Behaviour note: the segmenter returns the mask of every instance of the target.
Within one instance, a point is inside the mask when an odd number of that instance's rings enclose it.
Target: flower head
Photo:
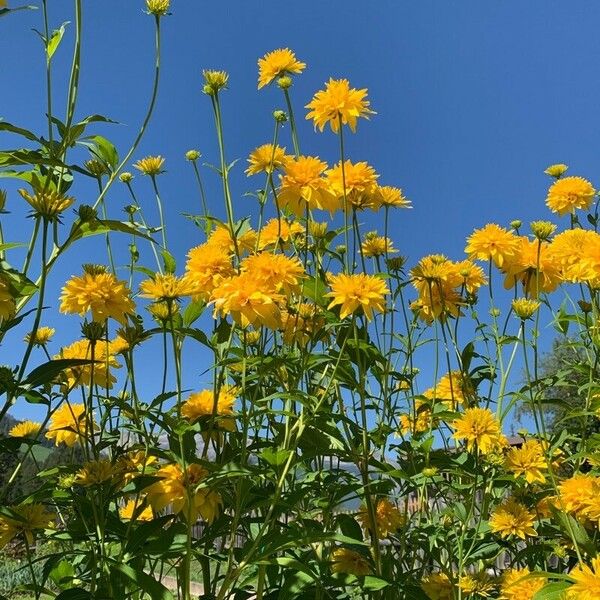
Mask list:
[[[425,577],[421,582],[421,587],[430,600],[454,600],[454,587],[448,576],[444,573],[436,572]]]
[[[558,178],[564,174],[568,170],[568,166],[566,164],[560,163],[558,164],[554,164],[547,167],[544,171],[544,173],[552,177]]]
[[[178,277],[171,273],[163,274],[157,273],[154,277],[141,282],[140,286],[141,296],[146,298],[150,298],[155,301],[174,301],[186,296],[190,296],[196,294],[196,287],[193,281],[187,276]]]
[[[591,559],[591,566],[580,563],[569,573],[569,576],[574,582],[572,586],[568,588],[567,598],[575,600],[595,600],[600,597],[600,557]]]
[[[519,298],[512,301],[512,307],[515,313],[520,319],[525,320],[530,319],[540,307],[540,301],[524,298]]]
[[[528,440],[522,444],[521,448],[513,447],[508,453],[506,459],[506,468],[518,477],[522,475],[529,484],[533,483],[537,481],[543,484],[546,480],[544,473],[549,467],[545,458],[543,448],[539,441],[535,440]]]
[[[262,58],[258,59],[259,76],[258,79],[258,90],[269,84],[277,77],[289,74],[299,74],[305,69],[306,64],[298,60],[293,52],[287,48],[282,48],[266,53]]]
[[[263,250],[267,248],[278,246],[282,249],[286,248],[294,239],[303,234],[305,230],[300,223],[293,221],[290,222],[282,218],[275,218],[268,221],[261,229],[258,244],[258,249]],[[311,221],[311,224],[315,223]]]
[[[300,283],[304,275],[304,267],[298,258],[292,258],[282,254],[275,254],[271,252],[262,252],[245,258],[241,264],[241,271],[261,282],[268,288],[278,293],[280,292],[289,295],[300,292]]]
[[[133,520],[142,521],[151,521],[154,517],[151,506],[144,506],[143,500],[137,502],[133,499],[129,499],[125,505],[119,508],[119,515],[121,519],[129,521]]]
[[[34,543],[34,531],[49,528],[54,519],[54,515],[46,510],[43,505],[35,503],[11,506],[10,509],[19,518],[12,518],[8,516],[0,516],[0,549],[4,546],[12,539],[18,535],[23,535],[29,545]]]
[[[528,578],[530,572],[528,568],[518,568],[508,570],[504,573],[502,579],[500,600],[532,600],[537,592],[544,586],[547,580],[543,577]]]
[[[369,575],[372,571],[371,567],[367,559],[361,554],[353,550],[346,548],[340,547],[333,550],[331,554],[331,568],[332,572],[350,574],[358,576],[362,576]]]
[[[194,299],[207,301],[215,287],[219,285],[219,283],[235,274],[235,270],[232,263],[230,252],[215,244],[206,243],[191,249],[188,253],[188,259],[186,265],[186,269],[185,278],[194,284]]]
[[[501,433],[500,428],[500,424],[490,409],[475,407],[468,409],[457,419],[451,424],[455,431],[453,435],[454,439],[459,440],[465,440],[469,451],[472,451],[475,447],[484,454],[494,450],[497,445],[498,439]]]
[[[366,234],[365,238],[361,245],[362,253],[364,257],[376,257],[398,252],[393,246],[393,242],[388,238],[384,236],[380,236],[375,232],[371,232]]]
[[[146,6],[149,13],[159,17],[163,16],[167,14],[170,7],[170,0],[146,0]]]
[[[9,436],[14,437],[34,438],[38,436],[42,427],[43,426],[39,423],[31,421],[23,421],[12,427],[9,432]]]
[[[310,110],[305,119],[313,119],[315,127],[323,131],[325,125],[329,124],[333,132],[339,132],[340,123],[349,126],[352,132],[355,132],[358,118],[362,117],[366,118],[375,112],[369,109],[370,103],[366,98],[368,89],[359,89],[351,88],[348,79],[342,79],[336,80],[331,78],[325,85],[325,89],[317,92],[311,102],[306,107]]]
[[[203,89],[204,93],[208,95],[215,95],[222,89],[226,89],[229,77],[227,71],[209,70],[203,70],[203,75],[205,82]]]
[[[275,170],[283,168],[290,157],[285,154],[285,149],[277,145],[269,144],[265,144],[258,147],[249,154],[248,161],[249,165],[245,172],[248,175],[254,175],[262,172],[271,173]]]
[[[501,268],[508,257],[513,257],[518,251],[519,242],[517,236],[496,224],[491,223],[480,229],[476,229],[467,240],[467,244],[465,251],[471,259],[484,260],[493,260],[496,265]]]
[[[379,193],[381,188],[377,184],[378,175],[373,167],[365,162],[353,163],[347,159],[342,167],[341,161],[326,172],[327,180],[333,193],[337,196],[339,201],[345,200],[358,209],[370,208],[376,211],[381,205]]]
[[[117,380],[110,370],[122,367],[115,357],[114,346],[101,342],[96,342],[93,347],[94,351],[93,356],[94,361],[92,365],[92,342],[86,339],[82,339],[74,342],[68,346],[62,348],[60,352],[53,358],[58,359],[79,359],[91,361],[90,363],[70,367],[63,372],[69,389],[75,386],[88,386],[92,384],[92,377],[94,385],[110,389]]]
[[[101,459],[85,462],[82,467],[77,473],[74,482],[83,486],[91,486],[101,484],[112,479],[116,472],[115,466],[108,459]]]
[[[86,266],[83,275],[71,277],[62,289],[60,311],[67,314],[76,314],[83,316],[90,310],[93,320],[102,323],[108,318],[112,318],[124,325],[127,321],[127,315],[135,314],[135,305],[131,297],[131,292],[125,282],[117,279],[112,273],[107,272],[103,269],[93,268]]]
[[[382,539],[396,532],[406,521],[405,515],[393,504],[387,498],[383,498],[377,501],[375,508],[375,522],[377,529],[377,538]],[[363,504],[358,514],[358,518],[364,528],[369,531],[371,523],[367,507]]]
[[[201,154],[198,150],[194,149],[190,149],[185,154],[185,159],[191,162],[197,161],[201,156]]]
[[[36,190],[31,194],[24,189],[18,189],[20,194],[32,207],[34,216],[43,218],[49,221],[57,221],[59,216],[73,204],[75,200],[73,197],[63,195],[55,190],[50,189],[44,190]]]
[[[84,439],[91,433],[88,429],[90,424],[86,415],[84,404],[72,404],[65,402],[52,414],[46,436],[47,439],[53,439],[56,445],[63,443],[70,447]]]
[[[37,327],[32,339],[31,333],[25,335],[25,341],[29,343],[31,341],[33,345],[38,346],[45,346],[51,339],[55,333],[55,329],[47,326]]]
[[[202,417],[211,416],[222,416],[226,417],[219,421],[225,429],[232,431],[234,427],[233,421],[230,417],[233,413],[233,407],[236,397],[236,391],[233,387],[225,385],[220,388],[218,396],[215,396],[214,390],[205,390],[196,393],[192,393],[186,401],[182,404],[181,411],[182,416],[192,422],[194,422]]]
[[[331,291],[324,295],[332,299],[327,309],[340,305],[340,318],[343,319],[361,309],[368,320],[372,319],[374,310],[384,313],[385,307],[385,296],[390,292],[384,280],[379,277],[362,273],[349,275],[343,274],[330,276]]]
[[[138,160],[133,166],[137,169],[144,175],[154,177],[164,172],[163,165],[164,167],[165,160],[162,156],[158,155],[159,156],[147,156],[143,158]]]
[[[398,208],[412,208],[411,203],[404,195],[401,189],[391,186],[378,186],[378,195],[380,204],[383,206]]]
[[[527,536],[537,536],[537,533],[533,527],[534,518],[534,514],[530,511],[522,504],[511,498],[509,498],[493,511],[489,521],[491,531],[497,533],[503,538],[507,538],[513,535],[525,540]]]
[[[582,177],[572,176],[558,179],[557,179],[549,189],[547,194],[546,203],[550,210],[561,215],[572,213],[577,209],[589,209],[596,194],[596,191],[590,182]]]

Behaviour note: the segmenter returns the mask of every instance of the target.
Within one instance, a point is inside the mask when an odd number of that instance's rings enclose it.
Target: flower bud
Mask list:
[[[92,206],[86,205],[81,205],[78,210],[78,217],[82,223],[91,223],[97,220],[98,217],[97,212]]]
[[[544,173],[550,176],[558,179],[567,171],[568,167],[566,164],[558,163],[560,164],[555,164],[551,165],[545,169]]]
[[[108,173],[109,171],[105,163],[97,159],[91,159],[84,162],[85,168],[95,177],[99,178]]]
[[[185,156],[186,160],[190,161],[192,162],[198,160],[201,156],[201,154],[198,150],[192,149],[186,152]]]
[[[520,298],[512,301],[512,307],[518,317],[523,321],[531,318],[540,307],[540,302],[538,301],[525,298]]]
[[[96,342],[103,339],[105,336],[105,332],[106,332],[104,324],[94,321],[89,322],[85,321],[82,325],[81,329],[83,336],[91,342]]]
[[[591,313],[593,308],[592,304],[589,302],[582,300],[578,300],[578,304],[583,313]]]
[[[510,222],[510,227],[516,231],[522,226],[522,221],[517,219]]]
[[[126,183],[126,184],[131,182],[134,176],[129,172],[124,172],[120,174],[119,178],[121,182]]]
[[[386,260],[386,265],[390,272],[397,272],[401,271],[406,262],[406,257],[398,256],[400,257],[391,257]]]
[[[288,119],[287,113],[285,111],[281,110],[276,110],[273,112],[273,116],[276,121],[280,123],[285,123]]]
[[[227,72],[214,70],[203,70],[203,75],[205,80],[205,84],[203,88],[204,93],[208,95],[215,95],[222,89],[226,88],[227,86],[229,76]]]
[[[543,241],[549,239],[556,229],[556,225],[548,221],[543,221],[534,221],[530,223],[531,230],[534,235],[538,240]]]
[[[152,14],[158,17],[166,15],[170,7],[170,0],[146,0],[146,6],[149,14]]]
[[[290,77],[286,75],[280,77],[277,82],[277,85],[283,90],[289,89],[292,85],[293,82],[291,77]]]

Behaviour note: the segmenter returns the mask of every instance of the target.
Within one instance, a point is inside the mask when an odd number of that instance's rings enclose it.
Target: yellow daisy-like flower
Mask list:
[[[9,436],[14,437],[33,438],[37,437],[40,432],[41,428],[41,424],[36,422],[30,421],[23,421],[12,427],[9,432]]]
[[[272,329],[279,329],[281,325],[281,317],[280,304],[284,301],[284,296],[276,291],[262,280],[258,280],[250,272],[246,272],[226,280],[214,289],[211,296],[211,300],[215,307],[215,314],[225,315],[230,314],[235,321],[244,328],[252,325],[256,327],[265,326]]]
[[[54,514],[47,511],[43,505],[34,503],[9,507],[10,509],[20,517],[20,519],[4,516],[0,516],[0,549],[15,537],[22,534],[30,545],[34,543],[34,531],[49,528],[54,520]]]
[[[350,160],[345,160],[343,170],[341,162],[335,165],[333,168],[326,171],[327,180],[333,193],[336,194],[340,202],[345,199],[354,207],[358,209],[370,208],[377,211],[381,204],[379,193],[380,188],[377,184],[377,178],[379,177],[374,168],[365,162],[352,163]]]
[[[373,572],[367,559],[362,554],[350,549],[341,547],[333,550],[331,554],[331,568],[332,572],[339,573],[350,574],[358,576],[363,576],[368,575]]]
[[[288,296],[300,292],[300,283],[305,274],[303,265],[298,258],[294,258],[288,257],[282,254],[274,254],[271,252],[264,252],[252,255],[244,259],[241,263],[241,271],[263,283],[268,288],[276,292],[281,292]]]
[[[376,232],[371,232],[366,235],[364,240],[361,245],[362,253],[364,257],[376,257],[399,252],[393,247],[393,243],[388,237],[376,235]]]
[[[155,475],[161,479],[147,488],[147,497],[148,501],[155,511],[160,511],[170,505],[175,513],[183,512],[188,522],[195,522],[199,515],[205,520],[210,523],[218,516],[222,502],[220,495],[216,492],[205,488],[196,489],[206,476],[208,472],[201,466],[192,462],[184,472],[178,464],[165,465]],[[190,504],[190,490],[192,501]]]
[[[162,16],[166,15],[170,7],[170,0],[146,0],[146,4],[148,12],[156,16]]]
[[[297,306],[281,311],[281,318],[282,324],[281,328],[283,340],[285,344],[292,345],[296,343],[300,346],[305,347],[311,339],[313,339],[317,333],[321,332],[319,339],[323,339],[327,337],[327,333],[323,331],[325,324],[325,320],[319,309],[316,305],[306,303],[302,303]]]
[[[269,144],[265,144],[258,147],[249,154],[248,161],[249,165],[245,172],[248,176],[257,174],[262,172],[271,173],[278,169],[282,169],[291,157],[285,154],[285,149],[277,145]]]
[[[121,364],[116,360],[110,342],[108,346],[105,342],[99,341],[94,345],[94,363],[70,367],[63,372],[69,388],[76,386],[90,386],[93,378],[93,384],[110,390],[117,379],[110,370],[121,368]],[[62,348],[60,352],[53,357],[56,359],[77,359],[92,360],[92,346],[90,341],[86,339],[74,341],[71,345]]]
[[[52,414],[46,436],[47,439],[54,440],[57,446],[61,443],[65,443],[67,446],[72,447],[83,439],[86,439],[91,432],[88,431],[88,420],[86,419],[85,406],[82,404],[70,404],[65,402]],[[91,425],[95,428],[93,421]]]
[[[205,390],[196,393],[192,393],[186,401],[182,404],[181,411],[182,416],[193,423],[201,417],[214,415],[227,417],[219,420],[224,429],[233,431],[234,427],[233,419],[229,417],[233,414],[233,407],[236,397],[236,389],[228,385],[222,385],[216,398],[213,390]]]
[[[537,533],[533,527],[534,519],[534,515],[528,508],[510,497],[494,510],[489,520],[490,528],[492,532],[497,533],[503,538],[507,538],[513,535],[525,540],[527,536],[537,536]]]
[[[436,421],[433,421],[432,416],[431,409],[425,405],[422,400],[415,400],[415,415],[405,414],[401,414],[399,418],[399,430],[404,435],[416,435],[430,430]]]
[[[473,574],[466,574],[460,577],[459,582],[459,586],[462,592],[463,596],[469,596],[476,595],[476,597],[490,598],[492,593],[495,592],[495,586],[494,581],[486,572],[480,572]]]
[[[378,195],[380,204],[383,206],[398,208],[412,208],[411,201],[406,198],[400,188],[389,186],[378,186]]]
[[[268,248],[277,246],[281,249],[285,249],[294,239],[303,234],[305,230],[300,223],[294,221],[290,222],[284,219],[273,218],[267,222],[260,231],[258,242],[258,249],[261,250]]]
[[[366,98],[368,89],[359,89],[351,88],[348,79],[342,79],[336,80],[331,78],[325,85],[325,89],[317,92],[311,102],[305,106],[311,111],[306,115],[306,119],[313,119],[315,127],[323,131],[324,127],[329,124],[333,132],[339,132],[340,123],[349,126],[352,132],[355,132],[358,118],[362,117],[368,118],[370,114],[376,114],[369,108],[370,103]]]
[[[558,487],[558,498],[556,504],[560,509],[580,517],[586,510],[588,506],[594,498],[600,496],[600,478],[578,473],[571,478],[560,483]]]
[[[162,173],[165,160],[162,156],[158,155],[159,156],[147,156],[143,158],[138,160],[133,166],[143,174],[154,177]]]
[[[154,318],[162,324],[168,323],[173,316],[179,312],[179,305],[176,303],[169,303],[165,301],[159,301],[154,303],[147,307],[147,309]]]
[[[236,246],[227,225],[221,224],[217,224],[216,228],[212,231],[206,243],[211,246],[221,249],[221,251],[233,254]],[[237,247],[240,252],[247,251],[254,251],[256,244],[257,235],[254,230],[249,229],[242,233],[236,233],[236,237]]]
[[[112,318],[124,325],[127,323],[127,315],[135,314],[135,304],[131,297],[131,292],[125,282],[117,279],[114,275],[97,266],[84,266],[84,275],[71,277],[62,289],[60,311],[67,314],[77,314],[83,317],[89,310],[94,321],[102,323],[108,318]]]
[[[368,320],[372,319],[374,310],[384,313],[385,307],[385,296],[390,292],[384,280],[378,277],[362,273],[349,275],[343,274],[333,275],[329,278],[331,289],[325,296],[333,299],[327,309],[340,305],[340,318],[343,319],[361,309]]]
[[[530,319],[540,307],[540,302],[538,301],[525,298],[520,298],[512,301],[512,307],[515,313],[520,319],[525,320]]]
[[[43,346],[47,344],[51,339],[55,333],[55,329],[47,326],[43,326],[37,328],[33,337],[33,341],[32,342],[34,346]],[[31,334],[27,334],[24,339],[28,344],[32,339]]]
[[[589,181],[581,177],[572,176],[559,179],[549,188],[546,200],[547,205],[551,211],[562,215],[571,213],[573,215],[576,209],[589,209],[597,192]]]
[[[560,271],[560,275],[563,280],[575,283],[586,282],[594,283],[600,275],[600,236],[597,232],[578,228],[567,230],[556,235],[553,239],[549,249],[553,260]]]
[[[600,596],[600,557],[591,559],[591,566],[580,563],[569,573],[569,577],[574,581],[573,585],[567,590],[567,598],[575,600],[597,600]]]
[[[402,527],[406,520],[405,515],[393,504],[387,498],[383,498],[377,501],[375,509],[375,522],[377,530],[377,535],[380,540],[387,537]],[[370,520],[367,507],[364,505],[361,507],[357,517],[365,530],[370,530]]]
[[[490,409],[475,407],[468,409],[457,419],[452,424],[454,431],[453,438],[457,440],[465,440],[469,451],[472,451],[475,447],[484,454],[493,451],[501,434],[500,423]]]
[[[289,74],[299,74],[306,68],[306,64],[298,60],[293,52],[287,48],[280,48],[265,54],[262,58],[258,59],[258,67],[259,71],[258,84],[258,90],[269,84],[277,77]]]
[[[120,456],[117,461],[117,469],[125,484],[130,482],[140,475],[147,473],[149,467],[157,461],[156,457],[148,454],[142,450],[131,451]]]
[[[568,170],[568,165],[561,163],[557,164],[554,164],[547,167],[544,171],[544,173],[552,177],[558,178],[562,175]]]
[[[467,239],[467,244],[465,251],[470,258],[480,260],[493,260],[496,265],[501,269],[506,259],[516,255],[519,248],[519,238],[512,233],[496,224],[491,223],[480,229],[476,229]]]
[[[219,285],[219,283],[235,274],[235,270],[232,263],[230,251],[225,251],[216,244],[206,243],[191,249],[188,253],[188,259],[186,265],[186,271],[185,275],[186,279],[193,283],[195,289],[194,300],[202,300],[207,301],[215,287]]]
[[[129,521],[133,520],[140,521],[151,521],[154,517],[151,505],[143,507],[143,501],[136,502],[133,498],[123,506],[119,508],[119,515],[121,519]]]
[[[472,382],[460,371],[456,370],[442,376],[438,382],[433,387],[426,390],[423,394],[427,399],[433,402],[437,401],[445,403],[449,410],[456,410],[457,406],[464,404],[466,398],[471,397],[474,393],[474,388]]]
[[[421,582],[421,587],[430,600],[454,600],[454,587],[449,578],[445,573],[437,572],[426,576]]]
[[[218,93],[221,89],[225,89],[228,83],[229,75],[226,71],[218,70],[203,70],[203,75],[205,83],[203,90],[207,95],[213,95]]]
[[[547,580],[545,577],[525,578],[532,572],[527,568],[508,569],[503,575],[502,579],[500,600],[532,600],[536,593],[546,584]]]
[[[57,220],[59,216],[73,204],[75,200],[73,197],[63,195],[57,191],[49,189],[45,190],[36,190],[31,194],[24,189],[18,189],[20,195],[29,203],[33,210],[35,216],[39,216],[44,218],[49,221],[53,221]]]
[[[89,486],[101,484],[112,479],[116,472],[115,466],[108,459],[99,459],[101,460],[96,460],[85,462],[82,467],[77,473],[74,482],[85,487]]]
[[[307,208],[311,210],[327,210],[332,214],[340,208],[339,200],[331,190],[329,184],[323,177],[328,165],[317,157],[307,156],[301,156],[296,159],[288,161],[284,166],[284,173],[281,177],[279,190],[277,196],[277,201],[280,206],[289,210],[299,217],[304,216]]]
[[[156,301],[172,301],[177,300],[183,297],[195,295],[197,291],[194,281],[187,276],[179,277],[169,273],[165,274],[156,273],[154,277],[141,282],[140,286],[141,296],[146,298],[150,298]]]
[[[544,449],[538,440],[528,440],[522,444],[521,448],[515,447],[508,452],[506,459],[506,468],[518,477],[524,477],[528,484],[536,482],[544,483],[546,480],[544,473],[549,468],[544,454]]]

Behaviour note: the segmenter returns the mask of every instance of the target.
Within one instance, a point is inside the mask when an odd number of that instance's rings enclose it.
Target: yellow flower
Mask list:
[[[578,473],[571,478],[560,483],[558,487],[558,498],[556,505],[562,510],[580,516],[586,511],[588,505],[592,502],[594,498],[600,496],[600,478]]]
[[[0,320],[7,320],[12,318],[15,314],[16,309],[15,300],[8,284],[1,276],[0,279]]]
[[[482,268],[469,260],[465,260],[455,263],[454,264],[454,268],[458,274],[462,279],[461,285],[463,285],[467,292],[471,294],[475,294],[479,288],[487,283],[487,279]]]
[[[377,501],[375,509],[375,521],[378,539],[382,539],[399,530],[405,522],[405,515],[399,511],[400,510],[385,497]],[[365,530],[370,530],[370,520],[367,507],[362,505],[357,517]]]
[[[9,432],[9,436],[14,437],[35,438],[40,432],[41,428],[41,424],[36,422],[30,421],[23,421],[11,428]]]
[[[59,215],[70,207],[75,201],[73,197],[65,196],[54,190],[49,189],[45,190],[34,190],[33,195],[28,192],[24,189],[18,189],[20,195],[30,204],[33,209],[34,215],[42,217],[49,221],[54,221],[58,219]]]
[[[235,245],[228,226],[223,224],[217,224],[216,228],[211,233],[206,243],[217,248],[221,249],[221,251],[233,254],[235,250]],[[256,231],[249,229],[242,233],[236,233],[236,238],[237,246],[239,251],[254,251],[256,244]]]
[[[188,276],[178,277],[170,273],[164,274],[157,273],[153,278],[144,281],[140,283],[141,297],[150,298],[156,301],[173,301],[186,296],[194,295],[197,291],[194,283]]]
[[[205,83],[203,90],[207,95],[213,95],[218,93],[222,89],[226,88],[229,76],[226,71],[212,70],[203,70],[203,75]]]
[[[306,64],[297,60],[294,53],[289,48],[282,48],[266,53],[263,57],[258,60],[259,75],[258,82],[258,90],[269,84],[277,77],[288,74],[299,74],[305,69]]]
[[[546,578],[542,577],[538,577],[525,579],[530,573],[529,568],[508,569],[503,575],[502,579],[500,600],[532,600],[535,595],[546,583]]]
[[[256,327],[264,326],[277,330],[281,325],[281,314],[279,305],[283,302],[284,296],[274,290],[262,280],[257,279],[248,271],[220,283],[212,292],[211,299],[215,307],[215,314],[230,315],[240,326],[245,327],[252,325]]]
[[[125,484],[129,483],[141,474],[146,474],[149,466],[150,466],[156,462],[156,457],[148,454],[142,450],[131,451],[120,456],[117,461],[117,468]]]
[[[520,298],[512,301],[512,307],[515,313],[520,319],[525,320],[531,318],[540,307],[540,302],[538,301],[525,298]]]
[[[327,309],[340,305],[340,318],[343,319],[361,309],[369,321],[373,318],[373,310],[384,313],[385,307],[385,296],[390,292],[384,280],[376,276],[360,273],[349,275],[344,274],[332,275],[329,279],[332,290],[324,296],[333,298]]]
[[[4,547],[11,540],[18,535],[23,535],[29,545],[33,544],[34,540],[33,532],[36,530],[50,528],[55,516],[46,510],[43,505],[35,503],[9,507],[10,509],[20,517],[20,519],[4,516],[0,516],[0,548]]]
[[[469,596],[476,595],[476,597],[480,597],[489,598],[491,593],[494,592],[494,582],[486,572],[479,572],[474,574],[466,574],[460,577],[459,582],[459,586],[464,596]]]
[[[46,437],[48,439],[54,439],[56,445],[63,443],[70,447],[74,446],[77,442],[81,443],[81,438],[86,439],[89,433],[88,428],[89,424],[86,416],[84,404],[70,404],[65,402],[52,414]],[[92,420],[92,427],[95,427]]]
[[[325,325],[325,320],[316,305],[306,303],[302,303],[295,307],[280,311],[282,324],[281,329],[284,343],[291,345],[296,342],[300,346],[305,347],[308,343],[317,333],[321,332],[320,339],[326,338],[327,333],[322,331]]]
[[[43,346],[47,344],[51,339],[55,333],[55,329],[50,327],[43,326],[37,328],[33,337],[33,346]],[[31,334],[27,334],[24,339],[28,344],[31,340]]]
[[[164,324],[170,320],[174,315],[178,313],[179,309],[179,305],[176,303],[169,303],[165,301],[159,301],[150,305],[147,309],[156,320]]]
[[[470,258],[480,260],[493,260],[496,265],[501,268],[507,258],[513,257],[517,254],[519,245],[518,237],[511,232],[497,225],[492,223],[480,229],[476,229],[467,240],[467,244],[465,251]]]
[[[94,363],[70,367],[63,372],[67,380],[67,385],[71,388],[75,386],[91,386],[93,375],[93,383],[109,390],[117,380],[110,369],[122,368],[113,353],[113,349],[109,343],[108,348],[106,342],[100,341],[95,343],[94,350]],[[62,348],[59,354],[55,355],[54,359],[77,359],[92,360],[92,346],[90,341],[86,339],[74,341],[71,345]]]
[[[421,582],[421,587],[430,600],[454,600],[454,587],[449,578],[445,573],[437,572],[426,576]]]
[[[600,261],[600,235],[594,231],[577,228],[564,231],[554,237],[549,249],[553,260],[559,269],[563,280],[576,283],[587,282],[593,283],[600,279]]]
[[[170,7],[170,0],[146,0],[146,4],[148,12],[156,16],[164,16],[168,11]]]
[[[400,426],[400,432],[405,435],[410,434],[414,435],[428,431],[433,427],[434,423],[432,416],[431,409],[425,405],[422,400],[415,400],[415,415],[401,414],[399,418]]]
[[[89,486],[101,484],[113,478],[116,472],[114,465],[108,459],[99,459],[101,460],[96,460],[85,462],[82,467],[77,473],[74,482],[83,486]]]
[[[570,213],[573,215],[576,209],[589,209],[597,192],[589,181],[581,177],[572,176],[559,179],[549,188],[546,200],[547,205],[551,211],[562,215]]]
[[[389,186],[378,186],[378,190],[379,201],[382,206],[401,208],[412,208],[411,201],[406,198],[400,188]]]
[[[469,451],[472,451],[475,447],[484,454],[493,451],[501,434],[499,422],[490,409],[475,407],[464,410],[465,412],[451,424],[455,431],[453,438],[457,440],[465,440]]]
[[[440,401],[444,403],[449,410],[456,410],[458,404],[464,404],[465,399],[473,395],[474,391],[473,385],[467,376],[460,371],[456,370],[446,374],[431,388],[427,389],[423,394],[429,401]]]
[[[600,596],[600,557],[591,559],[591,567],[584,564],[580,563],[569,573],[569,577],[574,581],[573,585],[568,589],[567,598],[575,600],[597,600]]]
[[[305,108],[311,109],[305,119],[313,119],[315,128],[322,130],[329,123],[333,132],[338,132],[340,124],[349,126],[353,133],[356,129],[357,119],[361,117],[367,118],[375,112],[369,109],[370,103],[366,98],[368,89],[357,89],[351,88],[348,79],[335,80],[331,78],[325,85],[325,89],[317,92],[312,100]]]
[[[568,165],[561,163],[551,165],[544,170],[544,173],[556,178],[558,178],[562,175],[568,170]]]
[[[359,576],[369,575],[372,571],[371,567],[368,561],[362,554],[347,548],[340,547],[333,550],[331,554],[331,572],[349,574]]]
[[[264,284],[266,288],[289,295],[300,292],[300,283],[304,275],[304,267],[298,258],[291,258],[281,254],[274,254],[271,252],[263,252],[261,253],[252,255],[244,259],[241,263],[241,271],[256,279]]]
[[[205,520],[210,523],[218,516],[222,502],[219,494],[206,488],[197,489],[197,487],[207,475],[207,471],[200,465],[193,463],[187,466],[185,473],[178,464],[166,465],[159,470],[156,475],[160,480],[151,485],[147,490],[147,499],[155,511],[160,511],[170,505],[175,513],[183,512],[186,519],[190,522],[195,522],[199,515]],[[192,501],[190,505],[190,494]]]
[[[341,162],[336,164],[333,168],[326,171],[327,180],[333,193],[337,195],[339,201],[343,201],[344,197],[354,208],[361,209],[370,208],[374,210],[378,209],[381,203],[377,181],[378,175],[373,167],[364,162],[353,163],[349,160],[345,160],[343,170]]]
[[[117,279],[114,275],[96,266],[84,266],[84,275],[71,277],[62,289],[60,311],[67,314],[76,314],[83,316],[90,310],[93,320],[102,323],[108,318],[112,318],[124,325],[127,321],[127,316],[135,313],[135,305],[131,297],[131,292],[125,282]]]
[[[258,147],[249,154],[248,161],[249,165],[245,172],[248,175],[254,175],[262,172],[271,173],[275,170],[283,168],[287,162],[291,157],[285,154],[285,149],[277,145],[269,144],[265,144]]]
[[[544,455],[544,451],[542,445],[536,440],[528,440],[522,444],[521,448],[513,447],[508,453],[506,459],[506,469],[514,473],[516,477],[524,476],[527,483],[533,483],[537,481],[541,483],[545,482],[546,478],[543,472],[548,469],[548,465]]]
[[[230,251],[224,251],[220,246],[213,244],[207,242],[190,250],[188,254],[185,277],[195,285],[194,300],[202,300],[207,301],[215,287],[219,285],[219,283],[235,274],[235,270],[232,263]]]
[[[554,258],[551,249],[551,243],[534,240],[530,240],[523,236],[519,240],[518,252],[504,263],[502,269],[506,275],[504,285],[506,290],[516,285],[516,282],[521,282],[525,293],[528,297],[537,298],[540,292],[553,292],[561,282],[560,266]]]
[[[138,160],[133,166],[141,172],[142,174],[154,177],[162,173],[165,160],[162,156],[158,155],[159,156],[147,156],[143,158]]]
[[[366,257],[372,257],[383,256],[392,253],[397,253],[398,251],[393,247],[393,243],[388,237],[376,235],[376,232],[366,233],[365,238],[361,245],[362,254]]]
[[[223,428],[233,432],[234,428],[234,422],[230,417],[233,413],[233,407],[236,397],[236,389],[228,385],[223,385],[219,391],[218,397],[216,398],[213,390],[205,390],[196,393],[192,393],[186,401],[182,404],[181,411],[182,416],[189,420],[190,422],[194,422],[202,417],[215,415],[227,417],[219,420]]]
[[[261,250],[274,246],[279,246],[280,249],[285,249],[294,239],[303,234],[305,230],[300,223],[294,221],[290,222],[284,219],[280,219],[274,218],[267,222],[260,231],[258,245],[258,249]]]
[[[154,518],[151,506],[143,506],[143,501],[137,502],[135,500],[131,499],[123,506],[119,508],[119,516],[124,520],[150,521]]]
[[[507,538],[513,535],[525,540],[527,535],[532,536],[537,536],[537,533],[533,527],[534,518],[534,514],[530,511],[522,504],[511,498],[509,498],[494,510],[489,520],[490,528],[492,532],[497,533],[503,538]]]
[[[284,173],[281,177],[279,190],[277,196],[277,201],[280,206],[289,210],[299,217],[305,216],[306,209],[313,210],[327,210],[332,214],[340,208],[339,199],[331,192],[328,182],[324,179],[323,175],[328,165],[317,157],[301,156],[296,159],[288,161],[284,166]]]

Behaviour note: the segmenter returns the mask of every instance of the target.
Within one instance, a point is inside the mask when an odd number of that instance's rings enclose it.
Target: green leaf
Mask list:
[[[64,35],[66,26],[70,23],[66,21],[57,29],[53,31],[47,43],[46,48],[47,61],[49,64],[60,43]]]
[[[374,576],[368,575],[364,577],[363,589],[373,591],[379,590],[389,586],[391,584],[384,580]]]
[[[110,231],[115,231],[137,236],[144,238],[154,243],[153,238],[137,229],[127,222],[112,220],[96,220],[98,221],[84,223],[76,222],[71,231],[71,237],[72,241],[82,238],[106,233]]]
[[[31,141],[41,143],[41,140],[35,134],[28,130],[23,128],[18,127],[7,122],[0,120],[0,131],[5,131],[17,134]]]
[[[191,302],[186,308],[183,314],[183,326],[187,328],[191,326],[202,314],[206,306],[205,302]]]
[[[166,274],[174,274],[176,270],[176,263],[175,259],[171,253],[167,249],[163,248],[160,252],[163,259],[164,267]]]
[[[561,600],[565,591],[569,588],[571,584],[567,582],[553,582],[545,586],[534,595],[532,600]]]
[[[119,162],[119,157],[115,146],[106,138],[100,135],[95,135],[84,138],[91,141],[82,141],[80,143],[89,147],[92,152],[99,158],[114,169],[115,169]]]
[[[149,575],[142,571],[136,570],[125,564],[112,562],[112,568],[119,572],[125,577],[138,586],[140,590],[148,594],[152,600],[173,600],[173,595],[164,585]]]
[[[32,370],[26,377],[22,384],[26,386],[35,387],[52,382],[60,373],[69,368],[90,364],[95,361],[84,359],[57,359],[46,362]]]
[[[10,8],[6,8],[0,9],[0,17],[7,16],[9,13],[18,11],[23,10],[35,10],[39,7],[32,5],[25,5],[23,6]]]
[[[10,249],[21,247],[25,247],[27,245],[23,243],[13,242],[10,242],[6,243],[0,244],[0,252],[3,251]]]
[[[280,466],[284,464],[288,459],[292,451],[290,450],[280,449],[266,448],[261,451],[260,456],[267,462],[272,466]]]

